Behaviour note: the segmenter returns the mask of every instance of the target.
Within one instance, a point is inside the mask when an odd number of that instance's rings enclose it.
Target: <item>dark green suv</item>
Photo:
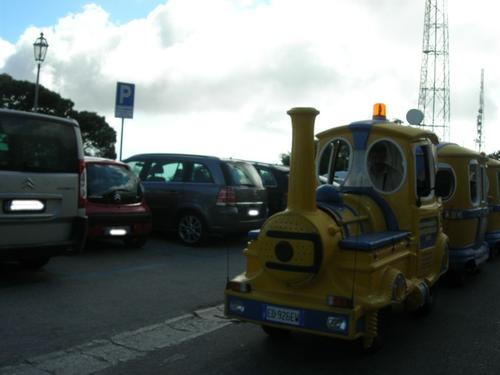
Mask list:
[[[154,228],[162,230],[176,231],[182,242],[189,245],[199,245],[211,234],[243,233],[261,227],[267,216],[267,194],[258,173],[250,162],[206,156],[178,154],[139,154],[124,160],[140,178],[145,189],[146,200],[152,211]]]

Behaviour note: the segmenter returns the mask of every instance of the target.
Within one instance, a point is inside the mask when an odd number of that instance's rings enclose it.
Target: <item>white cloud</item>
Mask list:
[[[0,69],[4,66],[6,61],[11,55],[15,53],[15,46],[10,43],[7,41],[0,38]]]
[[[290,149],[291,131],[286,110],[293,106],[315,106],[322,112],[317,121],[317,130],[370,117],[372,103],[381,101],[387,104],[389,117],[405,118],[406,111],[417,105],[422,40],[424,4],[412,1],[287,0],[254,1],[250,0],[169,0],[144,18],[120,25],[112,23],[107,12],[97,5],[88,5],[81,12],[61,18],[55,26],[41,30],[29,27],[7,54],[0,53],[0,69],[16,78],[34,80],[35,67],[32,58],[32,42],[42,30],[51,44],[42,70],[41,83],[74,101],[77,109],[96,111],[107,116],[108,122],[119,130],[120,120],[112,117],[116,81],[136,83],[135,119],[125,121],[124,155],[152,151],[201,153],[277,162],[278,155]],[[465,1],[449,3],[452,115],[451,140],[472,148],[479,97],[479,78],[481,66],[486,69],[486,98],[485,127],[487,152],[499,149],[493,140],[498,136],[493,125],[500,118],[494,99],[500,91],[499,50],[495,40],[500,28],[495,19],[495,5],[486,0],[477,0],[482,6],[471,8]],[[0,39],[0,51],[5,50]]]

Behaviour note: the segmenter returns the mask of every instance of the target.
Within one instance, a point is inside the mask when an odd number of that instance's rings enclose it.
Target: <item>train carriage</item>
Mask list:
[[[444,209],[443,214],[443,224],[445,233],[449,236],[450,241],[449,248],[449,276],[453,283],[463,284],[466,272],[475,270],[488,258],[489,252],[485,237],[488,219],[488,207],[486,199],[486,158],[477,152],[452,143],[442,143],[437,146],[439,164],[436,189],[438,195],[442,197]]]
[[[488,191],[487,200],[489,209],[487,229],[485,235],[485,239],[490,249],[490,257],[495,257],[498,253],[500,242],[500,161],[491,158],[488,159],[486,173],[487,171]]]
[[[401,304],[414,311],[425,312],[432,307],[435,285],[448,266],[447,238],[442,229],[439,201],[433,190],[436,166],[435,146],[438,141],[434,133],[389,122],[385,117],[385,107],[378,105],[373,119],[331,129],[318,134],[318,157],[314,162],[314,119],[318,112],[310,108],[295,108],[288,112],[292,119],[293,136],[287,210],[270,217],[258,233],[254,232],[244,252],[247,261],[245,272],[228,282],[225,293],[225,311],[229,317],[262,325],[267,334],[280,335],[292,331],[301,331],[350,340],[360,339],[365,349],[377,348],[381,343],[383,315],[393,304]],[[319,182],[326,182],[316,190]]]

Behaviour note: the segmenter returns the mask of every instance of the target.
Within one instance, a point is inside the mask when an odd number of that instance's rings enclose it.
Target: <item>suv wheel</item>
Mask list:
[[[178,234],[181,241],[188,245],[193,246],[201,244],[205,240],[206,234],[206,227],[201,216],[195,213],[191,212],[187,212],[180,215],[178,223]]]

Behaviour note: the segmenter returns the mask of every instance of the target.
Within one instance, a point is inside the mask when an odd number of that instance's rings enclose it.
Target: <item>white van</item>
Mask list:
[[[87,219],[85,215],[86,191],[85,168],[80,130],[77,121],[34,113],[0,109],[0,261],[18,261],[28,268],[37,269],[46,264],[51,257],[69,251],[78,251],[83,244],[87,226]]]

